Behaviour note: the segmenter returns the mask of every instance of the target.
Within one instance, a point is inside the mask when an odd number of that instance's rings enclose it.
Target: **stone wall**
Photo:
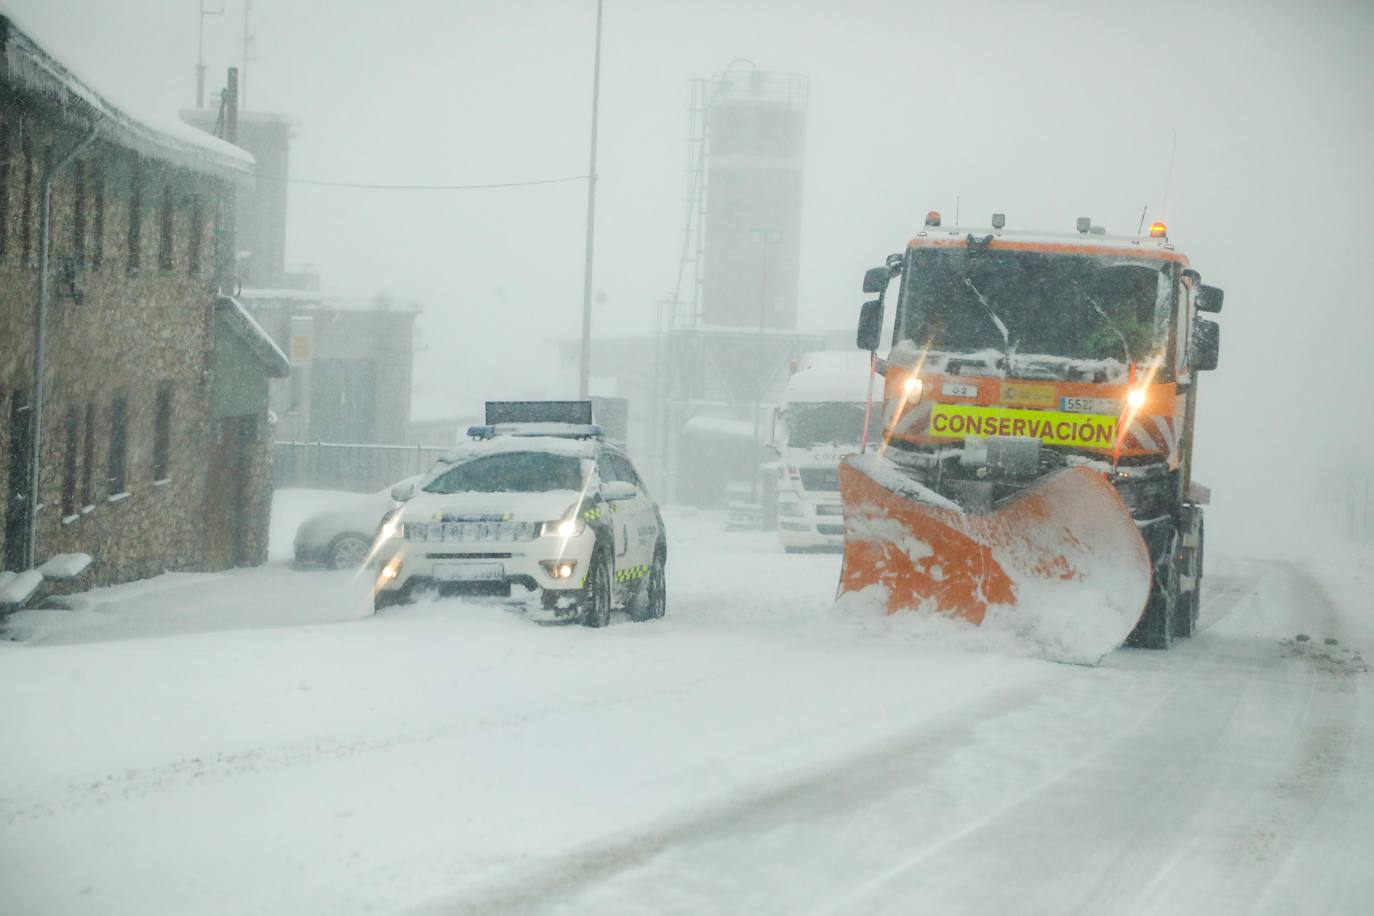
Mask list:
[[[216,247],[227,240],[216,237],[217,207],[232,194],[225,181],[165,165],[97,140],[55,179],[53,195],[52,294],[48,313],[37,560],[62,552],[89,552],[95,559],[90,580],[98,584],[125,581],[172,570],[204,569],[207,527],[232,524],[231,519],[205,517],[207,446],[212,440],[211,401]],[[64,127],[58,112],[0,93],[0,215],[5,219],[0,261],[0,489],[9,497],[11,404],[31,397],[38,288],[39,180],[45,156],[55,161],[80,140],[78,131]],[[247,528],[251,556],[263,559],[271,486],[260,471],[250,475]],[[171,405],[166,469],[153,473],[159,385],[171,391]],[[125,473],[122,487],[109,476],[118,400],[125,404]],[[74,263],[77,299],[61,275]],[[249,464],[268,462],[264,416],[261,452]],[[77,497],[64,513],[64,489]],[[74,419],[75,451],[69,438],[69,417]],[[74,489],[69,483],[69,461],[74,461]],[[130,230],[137,200],[137,230]],[[0,523],[10,501],[0,504]]]

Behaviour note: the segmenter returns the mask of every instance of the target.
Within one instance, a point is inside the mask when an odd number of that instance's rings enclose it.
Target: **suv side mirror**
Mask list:
[[[891,269],[885,265],[869,269],[865,274],[863,282],[863,293],[884,293],[893,274]]]
[[[414,481],[407,481],[394,485],[389,492],[393,500],[397,502],[404,502],[410,500],[414,496],[416,489]]]
[[[1194,321],[1191,360],[1193,370],[1212,370],[1217,368],[1219,359],[1220,328],[1217,322],[1200,318]]]
[[[616,501],[634,498],[638,493],[638,489],[634,484],[627,481],[619,480],[602,482],[599,493],[606,501]]]
[[[883,308],[881,300],[874,299],[864,303],[861,308],[856,337],[856,344],[859,349],[871,352],[876,351],[880,345],[883,319]]]
[[[1200,286],[1196,294],[1195,301],[1197,309],[1202,312],[1213,313],[1218,313],[1222,310],[1224,291],[1220,288],[1204,284]]]

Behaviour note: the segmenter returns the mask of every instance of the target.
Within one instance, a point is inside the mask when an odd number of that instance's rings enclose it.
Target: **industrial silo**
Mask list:
[[[804,140],[808,83],[804,76],[733,67],[711,82],[705,122],[706,134],[703,229],[699,322],[716,327],[794,329],[797,323]]]

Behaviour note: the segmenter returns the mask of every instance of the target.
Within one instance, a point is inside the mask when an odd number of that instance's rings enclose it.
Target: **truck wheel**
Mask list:
[[[1183,549],[1185,557],[1183,569],[1192,579],[1192,587],[1190,591],[1180,593],[1175,628],[1175,635],[1181,637],[1192,637],[1197,630],[1200,614],[1201,583],[1203,576],[1204,536],[1204,523],[1200,515],[1201,509],[1194,509],[1198,514],[1196,525],[1196,540],[1194,545]]]
[[[666,612],[666,583],[664,558],[662,554],[656,554],[643,588],[632,603],[630,608],[632,620],[638,622],[662,618]]]
[[[1174,624],[1180,600],[1177,557],[1179,544],[1179,539],[1176,531],[1171,538],[1168,550],[1163,553],[1153,572],[1151,589],[1143,616],[1128,639],[1126,644],[1150,649],[1167,650],[1172,645],[1174,634]]]
[[[596,628],[604,627],[609,623],[611,603],[611,583],[608,566],[605,560],[604,552],[599,552],[594,555],[591,567],[588,573],[584,595],[582,601],[583,605],[581,623],[585,626]]]

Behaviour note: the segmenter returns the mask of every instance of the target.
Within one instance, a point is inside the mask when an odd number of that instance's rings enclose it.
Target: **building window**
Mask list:
[[[163,189],[160,211],[159,268],[163,271],[170,271],[173,266],[173,247],[174,207],[172,188],[168,186]]]
[[[65,425],[64,460],[63,466],[61,500],[61,511],[64,518],[72,517],[77,514],[77,486],[79,415],[77,408],[73,406],[68,408]]]
[[[137,273],[140,263],[141,230],[142,224],[142,169],[135,165],[131,178],[127,241],[127,271],[131,274]]]
[[[105,219],[105,191],[103,173],[94,169],[91,177],[92,191],[92,243],[91,264],[92,268],[99,268],[103,262]]]
[[[162,481],[168,479],[170,475],[169,463],[172,402],[172,389],[170,381],[163,381],[158,383],[156,399],[156,409],[154,421],[153,466],[153,481]]]
[[[83,508],[94,505],[93,474],[95,455],[96,409],[94,402],[89,402],[86,407],[85,420],[84,441],[81,470],[81,490],[80,497]]]
[[[126,493],[127,423],[127,398],[123,395],[118,395],[113,400],[111,412],[111,425],[109,453],[107,463],[107,477],[110,497]]]
[[[204,211],[202,199],[197,195],[192,201],[190,209],[190,222],[188,242],[189,254],[189,274],[196,275],[200,273],[202,258],[202,249],[204,238]]]
[[[86,170],[84,160],[79,159],[73,163],[73,257],[76,264],[82,267],[85,263],[86,229]]]

